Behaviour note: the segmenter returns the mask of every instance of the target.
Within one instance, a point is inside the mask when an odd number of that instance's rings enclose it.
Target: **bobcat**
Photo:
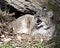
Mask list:
[[[51,19],[51,18],[53,15],[54,14],[50,11],[48,12],[45,13],[45,12],[42,14],[41,14],[38,16],[31,15],[27,14],[20,17],[14,21],[10,24],[13,28],[14,32],[19,34],[20,33],[31,34],[29,35],[35,36],[37,34],[38,35],[39,33],[42,37],[43,38],[46,40],[48,40],[52,38],[54,33],[55,33],[55,25]]]

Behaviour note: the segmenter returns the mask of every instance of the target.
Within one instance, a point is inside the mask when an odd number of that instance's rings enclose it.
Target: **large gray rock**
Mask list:
[[[34,1],[28,0],[5,0],[8,2],[6,3],[12,6],[16,9],[21,12],[26,12],[30,11],[34,12],[35,11],[36,12],[38,8],[33,2]]]

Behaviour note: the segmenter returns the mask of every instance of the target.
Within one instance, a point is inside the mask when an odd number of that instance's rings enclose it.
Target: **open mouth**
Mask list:
[[[37,25],[41,24],[42,21],[41,20],[37,20]]]
[[[42,22],[39,18],[36,23],[36,28],[38,29],[42,27],[44,26],[39,24],[43,23]]]

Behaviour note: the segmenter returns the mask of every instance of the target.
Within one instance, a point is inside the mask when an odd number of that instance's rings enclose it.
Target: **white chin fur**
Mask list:
[[[32,31],[33,33],[32,34],[33,36],[37,34],[38,35],[39,34],[45,36],[47,36],[47,40],[48,40],[52,37],[54,36],[52,36],[55,30],[55,25],[51,25],[51,27],[49,29],[45,30],[45,28],[50,27],[44,24],[46,23],[42,22],[39,26],[38,24],[38,28],[41,24],[42,25],[44,26],[38,29],[36,29]]]

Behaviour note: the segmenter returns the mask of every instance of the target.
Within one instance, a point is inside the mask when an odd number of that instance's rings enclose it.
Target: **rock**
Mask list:
[[[13,39],[10,38],[9,38],[0,39],[4,42],[7,43]]]
[[[21,48],[19,47],[14,47],[17,48]]]
[[[2,35],[0,36],[3,38],[6,36]]]
[[[17,35],[17,39],[21,42],[22,41],[22,37],[19,35]]]
[[[24,0],[20,1],[22,0],[6,0],[8,4],[12,6],[16,9],[21,12],[29,12],[30,11],[31,12],[32,10],[33,13],[37,11],[37,8],[35,4],[32,4],[34,3],[30,0],[26,0],[28,1]]]

